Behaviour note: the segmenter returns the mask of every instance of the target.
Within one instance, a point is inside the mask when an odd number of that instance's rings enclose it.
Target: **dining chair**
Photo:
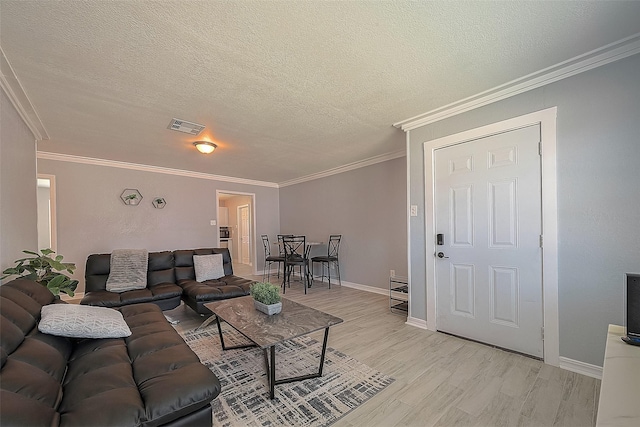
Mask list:
[[[278,243],[277,241],[278,246],[279,256],[283,258],[283,264],[284,262],[285,252],[284,247],[283,240],[282,242],[283,237],[288,236],[290,237],[294,235],[292,234],[279,234],[277,235]],[[277,276],[279,279],[280,269],[281,268],[278,268],[278,276]],[[280,267],[280,264],[277,266]]]
[[[279,278],[280,264],[284,262],[284,256],[279,254],[277,255],[271,255],[270,243],[269,240],[268,235],[261,235],[262,239],[264,248],[265,256],[263,276],[263,283],[266,275],[267,282],[269,281],[271,269],[271,264],[275,262],[278,263],[278,276]]]
[[[315,263],[321,263],[322,274],[321,281],[324,282],[324,266],[327,265],[327,274],[329,285],[329,290],[331,287],[331,264],[335,265],[340,286],[341,282],[338,253],[341,239],[341,235],[330,235],[327,247],[327,256],[316,256],[311,259],[311,269],[313,272],[313,267]]]
[[[286,291],[286,285],[290,285],[290,279],[293,269],[298,265],[301,269],[301,279],[304,287],[305,295],[307,292],[307,287],[311,287],[311,276],[309,266],[308,249],[305,236],[283,236],[282,238],[283,246],[285,254],[284,259],[284,268],[282,288],[283,290],[283,295]]]

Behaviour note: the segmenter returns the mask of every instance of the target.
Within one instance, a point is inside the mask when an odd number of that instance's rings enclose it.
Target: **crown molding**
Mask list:
[[[401,129],[406,132],[428,124],[432,123],[496,102],[552,83],[636,54],[640,52],[640,32],[634,35],[541,70],[472,96],[430,111],[393,124],[393,126]]]
[[[231,177],[204,173],[163,167],[124,162],[111,160],[92,158],[51,152],[37,151],[37,158],[42,159],[67,162],[109,167],[157,173],[202,179],[257,186],[274,188],[278,188],[278,184],[276,183]]]
[[[7,96],[37,141],[48,140],[49,136],[45,128],[22,86],[9,62],[0,45],[0,86]]]
[[[373,157],[334,168],[286,181],[278,183],[280,188],[284,187],[310,181],[338,174],[353,170],[405,156],[406,152],[402,150]]]

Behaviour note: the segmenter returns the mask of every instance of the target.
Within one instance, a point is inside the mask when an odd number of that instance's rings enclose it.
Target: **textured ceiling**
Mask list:
[[[195,171],[272,182],[282,182],[404,149],[404,133],[391,124],[481,92],[640,32],[640,2],[461,2],[355,1],[347,2],[291,1],[270,2],[256,1],[0,1],[0,45],[51,138],[39,143],[38,150]],[[173,117],[207,125],[203,135],[220,146],[213,155],[200,155],[191,144],[197,138],[166,129]]]

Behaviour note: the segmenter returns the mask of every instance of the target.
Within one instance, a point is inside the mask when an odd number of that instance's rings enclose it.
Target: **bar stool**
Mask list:
[[[305,236],[283,236],[282,240],[285,253],[284,262],[284,271],[282,287],[283,295],[286,291],[286,285],[290,285],[290,277],[293,270],[298,265],[301,269],[301,278],[303,283],[305,295],[307,292],[307,288],[311,286],[311,276],[309,267],[308,248],[305,244],[306,240]]]
[[[270,250],[270,245],[268,235],[261,235],[262,239],[265,253],[264,269],[263,274],[263,283],[266,275],[268,283],[270,276],[271,263],[278,262],[278,276],[279,278],[280,263],[284,263],[284,256],[278,255],[271,255]]]
[[[327,265],[327,274],[330,290],[331,284],[330,278],[331,279],[330,269],[331,264],[335,264],[339,282],[340,286],[341,284],[339,262],[338,253],[341,239],[341,235],[330,235],[330,236],[327,248],[327,256],[316,256],[311,259],[312,270],[315,262],[321,263],[322,273],[321,281],[323,282],[324,276],[324,266]]]

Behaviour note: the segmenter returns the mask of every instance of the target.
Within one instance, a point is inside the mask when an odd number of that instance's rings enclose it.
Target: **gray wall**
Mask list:
[[[94,253],[109,253],[115,248],[145,248],[152,251],[183,249],[215,246],[217,242],[217,227],[210,225],[210,220],[217,219],[216,190],[237,191],[256,194],[256,225],[258,232],[276,234],[279,230],[278,201],[278,188],[265,187],[216,181],[151,172],[41,159],[38,163],[38,172],[56,176],[56,185],[58,253],[64,255],[65,261],[77,263],[78,269],[74,277],[80,281],[78,292],[84,291],[84,271],[87,255]],[[138,206],[127,206],[119,199],[124,188],[136,188],[144,197]],[[152,205],[153,197],[164,197],[167,203],[164,209],[155,209]],[[259,269],[264,261],[258,256]]]
[[[0,267],[0,271],[15,265],[13,261],[23,257],[22,250],[38,251],[36,190],[37,186],[36,169],[36,146],[35,139],[30,130],[22,120],[4,92],[0,89]],[[4,281],[13,279],[9,278]]]
[[[352,283],[388,289],[389,270],[394,269],[397,275],[407,275],[406,204],[406,158],[402,157],[335,175],[281,188],[280,193],[280,220],[282,234],[305,234],[308,240],[327,242],[330,234],[343,234],[339,255],[342,279]],[[320,250],[326,255],[326,246],[314,250],[313,255],[318,255]]]
[[[558,106],[557,127],[558,232],[560,356],[596,365],[602,365],[608,324],[624,324],[623,303],[624,273],[640,271],[640,79],[640,54],[484,107],[410,131],[410,203],[421,207],[419,216],[411,219],[412,316],[426,320],[425,293],[424,187],[423,142],[554,106]]]

